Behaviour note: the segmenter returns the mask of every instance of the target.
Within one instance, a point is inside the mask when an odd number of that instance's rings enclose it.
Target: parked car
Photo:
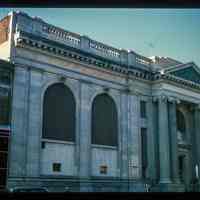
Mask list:
[[[42,192],[48,192],[48,190],[46,188],[42,187],[13,187],[15,188],[10,188],[9,191],[11,192],[15,192],[13,193],[18,192],[16,193],[21,192],[31,192],[42,193],[40,192],[44,193]]]

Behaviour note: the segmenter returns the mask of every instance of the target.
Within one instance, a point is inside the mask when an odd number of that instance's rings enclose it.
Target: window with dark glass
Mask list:
[[[5,70],[6,69],[0,69],[0,84],[10,85],[11,79],[10,72]]]
[[[9,124],[10,108],[10,101],[8,91],[6,95],[3,95],[1,91],[4,88],[0,88],[0,125],[7,125]],[[6,90],[5,88],[4,90]]]
[[[61,170],[61,163],[53,163],[52,168],[54,173],[55,172],[60,172]]]
[[[58,83],[49,87],[46,91],[44,96],[43,111],[43,138],[47,139],[58,140],[66,141],[70,141],[74,142],[75,140],[75,100],[73,95],[70,89],[69,89],[62,83]]]
[[[8,138],[6,137],[0,137],[0,188],[5,188],[7,177],[7,164],[8,148]]]
[[[146,118],[146,102],[144,101],[140,101],[140,112],[141,118]]]
[[[145,128],[141,128],[141,141],[142,157],[142,177],[145,178],[146,178],[147,161],[147,129]]]
[[[110,97],[106,94],[101,94],[96,97],[93,102],[92,109],[92,144],[104,145],[113,146],[117,146],[118,144],[118,130],[117,125],[118,127],[117,118],[117,111],[116,106],[112,98]]]
[[[184,173],[183,170],[184,172],[184,155],[183,157],[182,155],[178,157],[179,173],[180,181],[183,182],[184,181],[183,177]]]
[[[105,165],[101,165],[100,168],[100,174],[107,174],[107,166]]]

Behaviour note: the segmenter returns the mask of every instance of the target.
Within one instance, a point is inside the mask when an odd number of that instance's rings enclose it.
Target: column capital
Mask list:
[[[180,102],[180,99],[177,98],[172,96],[168,96],[164,94],[157,96],[153,96],[152,99],[153,102],[157,102],[160,101],[172,103],[180,104],[181,100]]]
[[[200,103],[198,104],[197,104],[193,106],[190,107],[190,110],[191,112],[200,111]]]
[[[168,102],[175,104],[180,104],[181,101],[179,101],[181,100],[175,97],[169,96],[168,98]]]
[[[168,101],[168,97],[166,95],[162,94],[162,95],[152,97],[153,102],[156,102],[161,101],[166,103]]]
[[[195,106],[195,110],[196,110],[200,111],[200,103]]]
[[[158,97],[157,96],[153,96],[152,98],[152,102],[157,102],[158,101]]]

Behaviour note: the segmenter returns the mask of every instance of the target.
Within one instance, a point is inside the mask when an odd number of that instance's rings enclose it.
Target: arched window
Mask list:
[[[96,96],[93,102],[92,109],[92,144],[106,145],[111,146],[117,146],[118,144],[118,130],[117,125],[118,127],[117,118],[117,113],[116,106],[114,102],[111,97],[110,97],[106,94],[102,94],[97,96]]]
[[[182,112],[178,110],[177,109],[177,114],[176,112],[177,118],[177,124],[178,138],[180,140],[185,140],[186,138],[185,139],[186,129],[185,118]]]
[[[43,108],[43,138],[48,139],[67,141],[75,141],[75,100],[73,95],[71,91],[62,83],[56,83],[48,88],[45,93],[44,97]]]

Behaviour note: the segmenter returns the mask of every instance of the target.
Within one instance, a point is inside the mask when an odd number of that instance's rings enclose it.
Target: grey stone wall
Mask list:
[[[170,84],[157,83],[152,86],[149,81],[131,78],[124,74],[99,68],[66,58],[62,58],[38,51],[33,48],[22,48],[14,47],[14,37],[12,37],[12,53],[11,60],[16,63],[13,87],[12,118],[12,132],[10,143],[8,186],[19,185],[38,185],[47,186],[52,189],[59,190],[63,189],[67,186],[74,188],[80,191],[144,191],[144,185],[141,180],[141,136],[140,131],[142,127],[147,128],[148,162],[147,177],[154,181],[170,184],[172,174],[171,171],[174,166],[171,159],[172,149],[170,149],[171,140],[168,129],[171,122],[169,119],[168,110],[169,106],[167,101],[154,102],[152,97],[163,95],[176,97],[193,104],[197,104],[200,98],[198,93],[178,89]],[[43,97],[46,90],[50,85],[62,81],[71,90],[74,95],[76,103],[76,140],[74,144],[61,143],[53,141],[46,141],[41,138],[42,134],[42,121]],[[116,104],[118,116],[118,135],[119,145],[116,149],[91,145],[91,111],[93,99],[98,95],[107,92]],[[17,29],[25,30],[30,33],[41,34],[49,39],[61,41],[57,36],[45,33],[43,21],[36,20],[31,25],[32,19],[26,16],[21,16],[13,22],[17,23]],[[120,55],[115,58],[123,64],[131,63],[135,64],[138,58],[134,52],[127,52],[120,49]],[[71,44],[86,49],[87,53],[92,51],[100,55],[97,49],[87,48],[89,44],[89,38],[81,36],[76,44]],[[51,171],[52,162],[54,162],[60,154],[59,162],[63,162],[65,168],[64,173],[58,174]],[[197,156],[192,156],[188,158],[188,164],[191,159],[193,163],[192,167],[188,165],[187,171],[189,177],[195,162],[199,162],[199,154],[198,145],[193,141],[195,147],[192,151]],[[140,119],[140,100],[147,100],[147,119]],[[100,164],[107,164],[110,170],[106,178],[101,176],[98,171]],[[170,187],[163,186],[158,186],[158,190],[168,191]],[[47,143],[45,150],[40,148],[42,140]],[[196,127],[191,134],[195,134],[198,139],[197,129]],[[197,127],[199,118],[196,114],[195,125]],[[69,41],[64,41],[64,43],[70,46]],[[191,122],[189,128],[193,127]],[[169,121],[169,126],[165,123]],[[70,165],[65,164],[69,161]],[[80,37],[75,34],[74,37]],[[61,77],[65,77],[63,81]]]

